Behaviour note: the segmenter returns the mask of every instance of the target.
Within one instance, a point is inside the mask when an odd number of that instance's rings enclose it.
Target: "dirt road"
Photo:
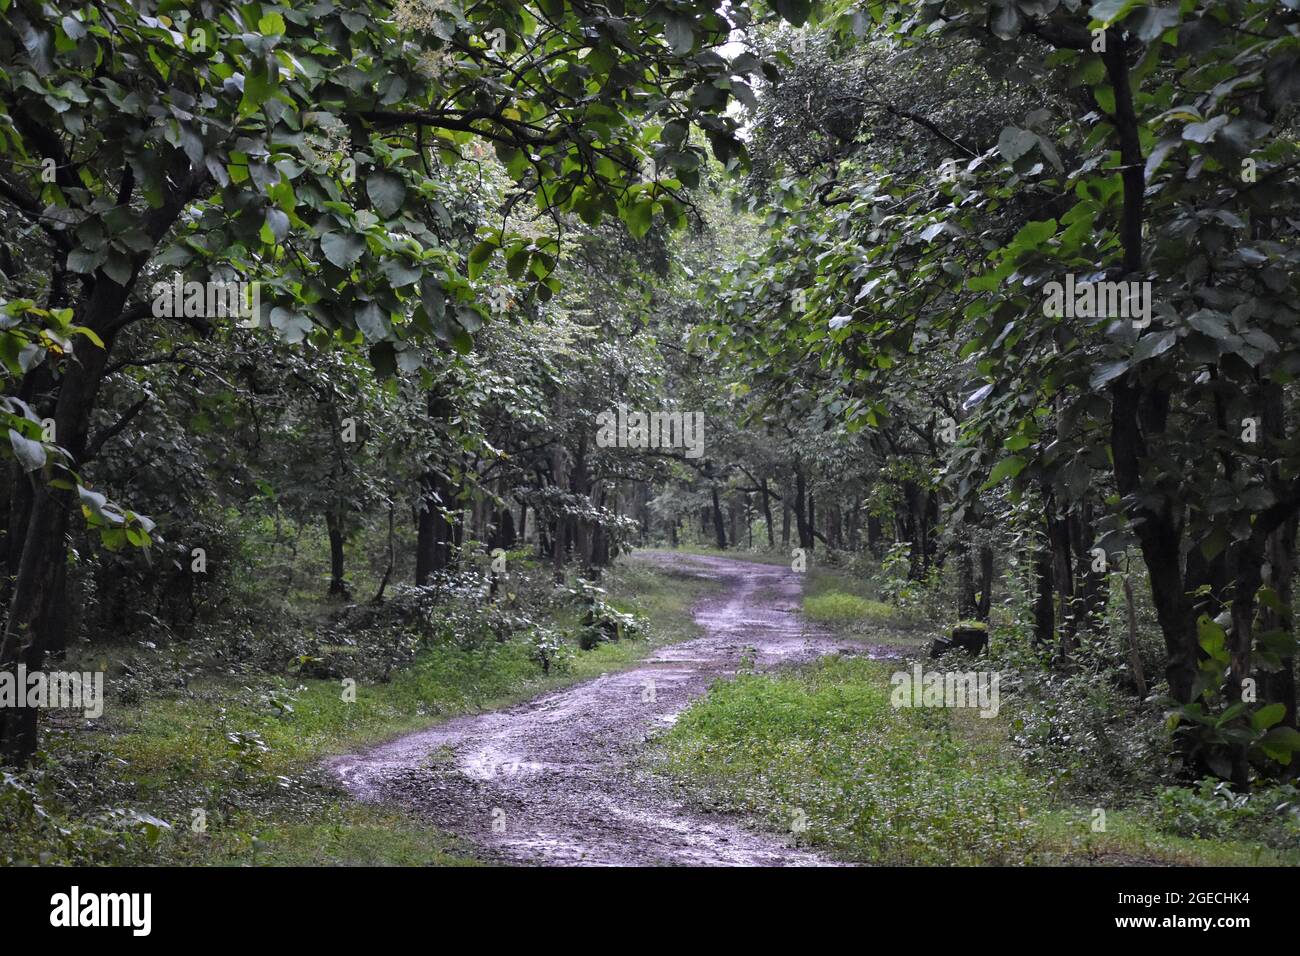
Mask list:
[[[353,795],[363,800],[392,801],[417,810],[437,826],[481,847],[485,857],[511,863],[614,865],[819,865],[828,861],[772,835],[749,830],[738,819],[696,812],[683,805],[653,776],[637,768],[634,760],[651,733],[666,726],[717,678],[732,675],[749,647],[759,669],[838,652],[861,653],[863,648],[807,626],[799,612],[801,576],[785,568],[730,559],[647,551],[636,558],[719,581],[725,589],[701,603],[693,612],[704,636],[663,648],[634,669],[590,680],[503,711],[462,717],[366,751],[332,760],[329,766]]]

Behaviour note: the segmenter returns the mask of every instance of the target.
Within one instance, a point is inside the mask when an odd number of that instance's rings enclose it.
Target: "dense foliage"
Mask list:
[[[986,630],[1015,702],[1006,744],[1059,793],[1156,792],[1169,827],[1187,835],[1225,833],[1269,800],[1292,807],[1299,760],[1293,608],[1300,493],[1299,3],[1243,0],[928,0],[823,2],[326,0],[311,3],[0,0],[0,408],[8,438],[0,484],[0,672],[113,656],[119,701],[185,691],[208,675],[410,683],[403,705],[465,679],[502,691],[639,633],[642,624],[600,589],[617,556],[641,545],[741,548],[866,582],[862,593],[811,594],[809,616],[870,641],[892,629],[933,634],[960,622]],[[823,787],[797,799],[830,805],[850,783],[879,795],[836,808],[832,844],[858,838],[880,812],[920,822],[879,834],[870,856],[930,859],[958,844],[986,860],[1026,855],[1020,771],[951,776],[963,757],[944,720],[886,721],[866,667],[839,664],[788,678],[745,677],[677,731],[678,759],[718,736],[742,769],[774,783],[733,802],[778,817],[796,800],[793,770],[830,728]],[[6,776],[0,810],[30,823],[67,772],[41,764],[31,777]],[[42,747],[37,707],[0,708],[0,751],[6,764],[28,765]],[[762,724],[744,744],[739,712],[764,714],[774,693],[815,714],[806,725]],[[923,731],[933,740],[911,785],[875,786]],[[678,416],[668,441],[646,443],[608,421]],[[260,760],[257,739],[223,736],[222,768]],[[967,793],[992,802],[993,823],[948,812]]]

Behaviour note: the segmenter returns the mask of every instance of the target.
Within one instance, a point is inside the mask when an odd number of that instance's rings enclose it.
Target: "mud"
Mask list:
[[[414,810],[434,824],[476,846],[485,858],[506,863],[564,865],[823,865],[831,861],[775,835],[748,828],[741,819],[693,810],[637,761],[651,735],[665,727],[715,680],[733,675],[746,655],[759,670],[835,653],[862,653],[868,649],[806,625],[800,612],[801,576],[785,568],[730,559],[645,551],[635,558],[718,581],[724,588],[693,609],[702,637],[665,647],[635,668],[587,681],[503,711],[461,717],[360,753],[332,759],[327,767],[360,800],[393,802]]]

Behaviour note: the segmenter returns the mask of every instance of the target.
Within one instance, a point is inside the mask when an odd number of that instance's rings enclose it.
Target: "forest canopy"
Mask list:
[[[881,601],[939,629],[982,628],[1045,698],[1086,678],[1116,700],[1117,774],[1158,766],[1164,782],[1223,779],[1239,792],[1294,779],[1299,766],[1293,609],[1300,491],[1299,1],[917,0],[878,2],[320,0],[311,4],[0,0],[0,348],[6,457],[0,491],[0,670],[30,669],[117,642],[199,648],[214,633],[266,622],[418,618],[466,601],[525,613],[506,565],[523,564],[584,608],[585,645],[600,639],[598,583],[620,554],[650,546],[766,551],[876,581]],[[41,748],[37,707],[0,709],[0,754],[26,765]],[[514,618],[492,624],[501,641],[524,635],[546,674],[566,642]],[[298,648],[275,664],[301,668],[317,651]],[[610,608],[606,634],[631,625]]]

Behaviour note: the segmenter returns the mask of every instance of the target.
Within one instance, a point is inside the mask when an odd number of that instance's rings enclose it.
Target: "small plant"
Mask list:
[[[1223,675],[1232,667],[1226,632],[1219,621],[1202,614],[1198,621],[1198,639],[1205,656],[1200,663],[1199,692],[1189,704],[1169,702],[1168,725],[1175,735],[1184,739],[1198,759],[1215,774],[1225,779],[1233,778],[1233,754],[1244,752],[1249,762],[1257,767],[1271,769],[1278,765],[1287,766],[1300,748],[1300,732],[1282,724],[1287,709],[1282,702],[1263,704],[1229,700],[1222,685]],[[1265,645],[1272,635],[1256,635],[1259,659],[1264,660],[1272,648]],[[1295,641],[1287,636],[1292,649]]]
[[[270,752],[270,748],[260,734],[253,731],[233,731],[226,734],[230,756],[246,773],[260,770],[264,755]]]
[[[641,635],[643,629],[634,615],[620,611],[605,600],[605,590],[581,578],[576,587],[569,589],[570,593],[586,608],[578,635],[579,645],[583,650],[590,650],[602,642],[636,638]]]
[[[1286,848],[1300,842],[1300,791],[1294,785],[1285,784],[1248,793],[1235,792],[1228,782],[1206,777],[1193,788],[1165,788],[1158,793],[1154,806],[1160,828],[1181,836],[1206,839],[1232,839],[1255,840],[1277,848]]]
[[[529,639],[529,657],[540,666],[545,674],[566,672],[570,668],[573,657],[573,650],[564,640],[562,636],[551,629],[539,626],[534,629]]]

